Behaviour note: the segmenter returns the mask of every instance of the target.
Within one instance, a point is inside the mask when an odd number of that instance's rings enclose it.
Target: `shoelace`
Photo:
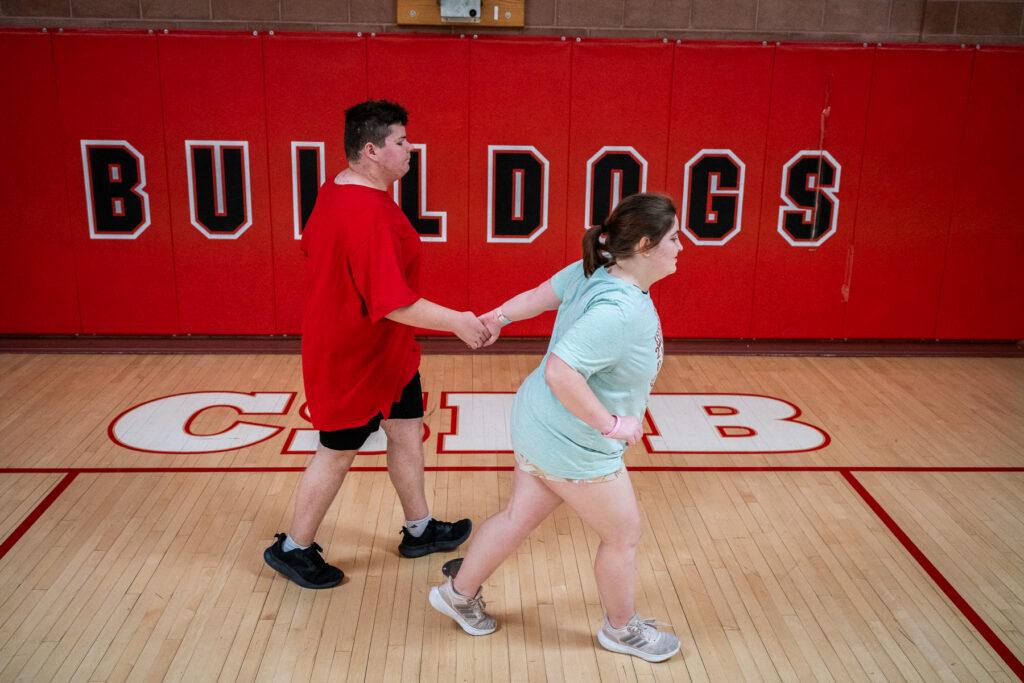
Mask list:
[[[482,596],[478,594],[476,597],[467,599],[467,604],[473,608],[475,618],[481,619],[485,617],[485,610],[486,604]]]
[[[636,617],[627,624],[626,628],[632,633],[639,634],[648,641],[652,642],[658,638],[658,627],[672,628],[671,624],[660,622],[653,618],[643,619],[645,618]]]
[[[320,567],[326,564],[321,554],[324,550],[315,541],[307,548],[303,554],[315,567]]]
[[[310,546],[304,549],[300,550],[299,555],[308,559],[318,566],[326,564],[322,557],[323,548],[320,545],[314,541]],[[276,534],[275,537],[283,541],[285,537],[285,534]]]

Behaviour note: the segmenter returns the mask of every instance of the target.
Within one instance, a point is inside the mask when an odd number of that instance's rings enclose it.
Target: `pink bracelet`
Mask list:
[[[602,432],[601,435],[605,437],[612,437],[617,431],[621,424],[621,418],[617,415],[613,415],[614,421],[613,426],[606,432]]]

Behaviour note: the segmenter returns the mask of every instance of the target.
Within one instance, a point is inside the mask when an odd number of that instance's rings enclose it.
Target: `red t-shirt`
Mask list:
[[[402,390],[418,370],[421,352],[411,327],[389,320],[384,316],[419,299],[418,288],[421,248],[418,234],[387,192],[359,185],[337,185],[331,180],[322,186],[302,238],[302,248],[308,259],[309,291],[305,309],[302,343],[302,365],[307,404],[314,428],[329,431],[361,426],[381,412],[387,418],[392,404],[400,398]]]

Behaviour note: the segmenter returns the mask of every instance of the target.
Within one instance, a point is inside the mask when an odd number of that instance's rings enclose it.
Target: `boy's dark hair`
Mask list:
[[[363,147],[368,143],[383,147],[391,125],[407,125],[408,113],[401,105],[384,100],[370,100],[358,104],[345,111],[344,145],[346,157],[350,162],[358,161]]]

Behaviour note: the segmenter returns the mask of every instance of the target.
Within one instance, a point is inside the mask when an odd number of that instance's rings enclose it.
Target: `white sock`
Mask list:
[[[287,533],[285,538],[282,544],[282,550],[285,552],[289,552],[296,549],[306,549],[311,546],[302,546],[294,542],[294,541]]]
[[[414,537],[420,537],[433,517],[429,513],[427,516],[419,520],[407,520],[404,525],[404,526],[408,533]]]

